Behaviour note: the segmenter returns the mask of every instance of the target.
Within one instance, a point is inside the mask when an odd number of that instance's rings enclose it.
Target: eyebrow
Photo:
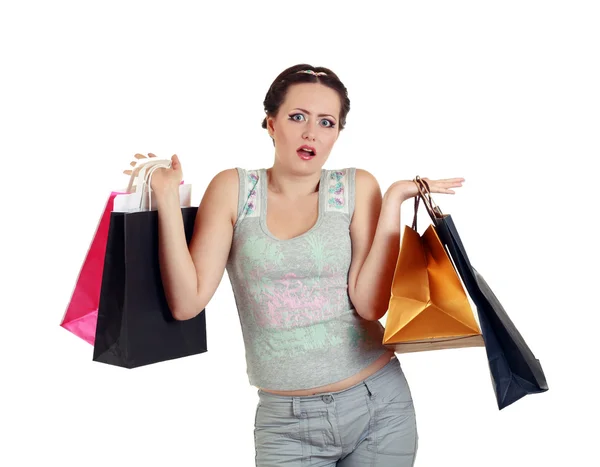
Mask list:
[[[334,119],[336,118],[332,115],[328,114],[319,114],[316,116],[321,117],[330,117]],[[312,113],[307,110],[300,108],[296,108],[293,110],[299,110],[307,114],[312,115],[310,114]]]

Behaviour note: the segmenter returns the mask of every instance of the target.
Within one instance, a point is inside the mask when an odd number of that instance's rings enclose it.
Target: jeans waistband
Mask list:
[[[267,392],[259,389],[258,394],[261,401],[268,403],[290,403],[320,401],[324,398],[333,398],[337,400],[341,400],[347,398],[362,397],[364,394],[371,395],[370,385],[389,374],[399,370],[400,363],[394,355],[387,364],[375,373],[364,380],[348,388],[339,391],[329,392],[324,392],[312,395],[292,396],[279,395]]]

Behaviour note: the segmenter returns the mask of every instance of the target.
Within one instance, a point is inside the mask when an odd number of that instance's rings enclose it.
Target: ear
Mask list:
[[[274,125],[274,119],[271,117],[267,117],[267,129],[270,137],[273,138],[275,130]]]

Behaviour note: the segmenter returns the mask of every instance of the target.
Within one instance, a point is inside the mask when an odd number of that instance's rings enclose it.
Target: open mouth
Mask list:
[[[315,148],[312,147],[307,145],[304,145],[299,148],[298,148],[297,152],[300,157],[304,159],[308,159],[312,158],[316,156],[316,152]]]

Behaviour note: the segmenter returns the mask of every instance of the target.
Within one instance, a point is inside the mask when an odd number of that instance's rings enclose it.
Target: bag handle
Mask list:
[[[420,201],[422,200],[429,215],[434,223],[436,219],[443,218],[444,215],[438,205],[433,200],[429,186],[427,182],[418,175],[413,180],[413,181],[417,187],[419,193],[415,197],[414,208],[414,212],[412,224],[412,229],[416,231],[417,229],[417,215]]]
[[[149,164],[144,165],[140,170],[139,177],[141,181],[136,188],[136,192],[141,193],[140,199],[140,203],[139,207],[141,211],[143,203],[144,197],[144,193],[147,192],[148,194],[148,209],[151,210],[152,208],[152,195],[151,182],[152,176],[155,171],[160,168],[167,168],[167,169],[171,167],[171,160],[161,160],[156,162],[158,163],[147,165]]]
[[[128,185],[126,189],[126,193],[131,193],[135,181],[138,180],[138,182],[136,185],[136,192],[139,192],[140,188],[140,181],[144,179],[141,173],[142,169],[146,168],[153,166],[157,164],[170,164],[171,161],[167,159],[148,158],[146,159],[138,160],[138,161],[135,167],[132,171]]]
[[[420,195],[416,195],[418,196],[415,196],[414,205],[414,212],[412,224],[411,228],[415,231],[417,231],[417,216],[420,199]]]
[[[443,213],[437,204],[436,204],[431,196],[431,192],[428,183],[419,176],[417,175],[413,181],[414,181],[420,194],[416,198],[422,199],[425,206],[433,222],[435,222],[435,220],[444,217]]]
[[[426,183],[417,175],[413,181],[417,187],[418,193],[414,198],[414,212],[412,224],[411,228],[417,232],[417,222],[418,210],[421,199],[423,199],[426,208],[429,212],[431,208],[431,205],[429,201],[426,197],[422,183]]]
[[[147,160],[142,160],[137,162],[136,166],[132,169],[129,182],[126,189],[126,193],[131,193],[134,185],[134,181],[138,178],[139,172],[141,169],[150,159],[145,159]]]

